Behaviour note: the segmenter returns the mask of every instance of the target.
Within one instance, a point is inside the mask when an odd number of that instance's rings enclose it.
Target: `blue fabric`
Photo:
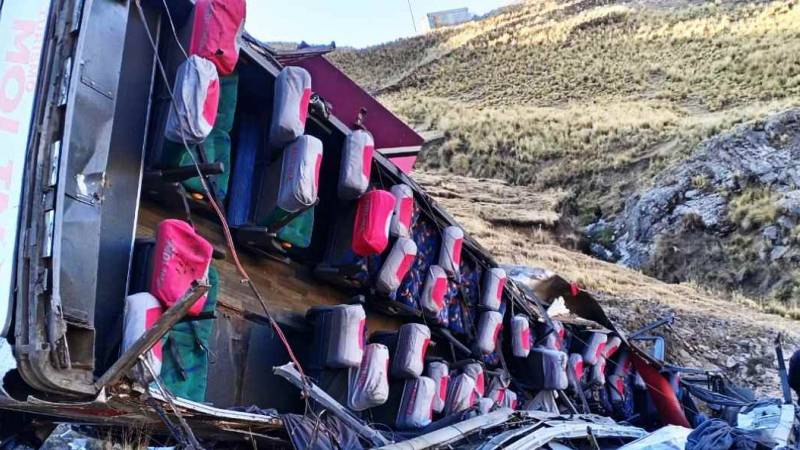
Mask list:
[[[415,205],[415,218],[411,237],[417,246],[417,256],[407,275],[394,295],[393,299],[411,308],[419,310],[419,299],[429,267],[437,262],[439,248],[441,244],[440,233],[434,224],[420,214],[420,210]]]
[[[733,428],[723,420],[715,419],[711,419],[702,423],[688,435],[685,450],[726,450],[730,449],[743,450],[750,450],[773,449],[777,444],[763,431],[749,431]]]
[[[448,317],[448,328],[455,333],[460,334],[466,334],[467,329],[465,325],[464,316],[465,317],[459,285],[452,280],[448,280],[448,289],[445,297],[446,301]]]
[[[497,351],[495,351],[487,355],[483,355],[481,359],[484,364],[491,366],[495,366],[499,365],[501,361],[499,355]]]
[[[466,315],[465,320],[477,326],[477,312],[480,295],[481,282],[483,274],[483,270],[473,262],[462,257],[461,270],[463,300],[466,306]]]
[[[453,332],[464,335],[472,335],[477,323],[477,310],[480,294],[480,282],[482,275],[482,269],[473,262],[467,258],[462,257],[462,260],[460,268],[461,280],[460,284],[452,280],[449,283],[449,287],[447,297],[449,318],[449,327]]]
[[[255,165],[261,139],[261,126],[257,118],[253,116],[244,116],[239,127],[239,139],[229,188],[228,215],[228,220],[231,226],[236,227],[246,224],[250,214],[253,195],[254,175]]]
[[[635,416],[632,385],[632,376],[629,375],[624,378],[624,390],[621,401],[611,401],[614,418],[619,421],[627,421]],[[606,386],[608,390],[615,389],[610,383]]]
[[[291,441],[295,449],[302,450],[330,450],[347,449],[358,450],[363,448],[358,436],[351,428],[337,418],[329,414],[325,414],[320,421],[316,421],[306,416],[291,414],[286,414],[281,416]]]

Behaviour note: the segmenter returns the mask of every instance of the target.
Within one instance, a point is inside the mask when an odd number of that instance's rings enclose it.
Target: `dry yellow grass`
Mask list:
[[[498,177],[517,184],[570,190],[581,212],[588,213],[599,205],[608,215],[619,211],[624,199],[666,166],[686,156],[703,139],[736,124],[785,107],[800,104],[800,8],[794,0],[728,6],[709,3],[688,5],[680,8],[658,8],[603,1],[573,1],[539,0],[525,3],[490,19],[362,50],[334,53],[332,60],[368,88],[378,92],[388,106],[421,129],[444,130],[445,142],[423,154],[421,166],[477,177]]]

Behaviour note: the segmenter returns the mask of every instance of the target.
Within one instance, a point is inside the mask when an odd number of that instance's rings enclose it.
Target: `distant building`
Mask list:
[[[470,13],[468,8],[460,8],[456,9],[427,13],[429,27],[433,30],[439,28],[457,25],[473,20],[474,16]]]

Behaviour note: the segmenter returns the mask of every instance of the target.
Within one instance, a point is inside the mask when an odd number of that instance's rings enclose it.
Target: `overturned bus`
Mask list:
[[[483,448],[538,448],[556,440],[613,449],[665,424],[692,427],[703,414],[692,399],[704,400],[717,415],[753,400],[733,389],[717,374],[701,371],[681,380],[681,370],[663,364],[663,341],[646,336],[631,341],[605,315],[589,293],[551,273],[502,267],[415,183],[409,172],[424,140],[323,58],[328,49],[306,48],[280,53],[244,33],[245,0],[8,0],[0,3],[0,127],[7,149],[0,157],[0,408],[116,429],[135,426],[167,441],[198,447],[209,440],[236,445],[251,441],[267,447],[313,447],[323,441],[344,448],[374,447],[421,448],[472,446],[484,440]],[[793,422],[794,406],[778,402],[775,426]],[[780,442],[789,443],[795,432],[784,425]]]

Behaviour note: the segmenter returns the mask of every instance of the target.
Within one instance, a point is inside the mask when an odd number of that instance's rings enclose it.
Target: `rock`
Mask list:
[[[782,192],[782,198],[775,205],[789,216],[795,218],[800,217],[800,191],[796,190]]]
[[[695,149],[690,157],[667,169],[655,177],[651,188],[630,197],[614,223],[617,234],[612,253],[619,255],[618,262],[669,282],[694,281],[715,283],[714,287],[740,289],[751,295],[770,297],[772,289],[790,278],[790,271],[798,268],[792,253],[794,229],[800,222],[800,148],[800,107],[766,117],[758,123],[747,123],[706,140]],[[735,206],[740,213],[734,221],[731,215],[733,201],[741,198],[753,204],[737,202]],[[697,190],[692,181],[703,178],[705,187]],[[761,239],[753,239],[753,231],[762,226]],[[757,264],[754,255],[775,264]],[[749,191],[754,197],[749,199],[742,195]],[[775,201],[773,205],[765,204],[764,199]]]
[[[779,231],[778,227],[774,225],[769,225],[771,226],[768,226],[762,230],[762,236],[767,239],[771,241],[774,241],[778,239],[779,235]]]
[[[781,245],[773,248],[770,253],[770,260],[775,261],[784,257],[789,250],[789,247]]]
[[[590,244],[590,251],[592,255],[604,261],[610,262],[614,262],[615,260],[614,254],[603,246],[595,242]]]
[[[677,230],[681,222],[680,218],[690,213],[699,214],[705,226],[713,231],[727,220],[727,198],[718,191],[735,189],[740,180],[752,180],[770,187],[783,194],[778,206],[790,222],[800,217],[800,192],[793,187],[800,185],[800,109],[791,109],[786,112],[770,116],[759,124],[744,124],[729,132],[720,134],[700,144],[693,156],[656,177],[653,188],[629,199],[616,224],[621,236],[616,242],[623,264],[638,268],[645,266],[649,260],[656,240],[662,234]],[[693,188],[691,180],[701,175],[713,189],[701,191]],[[790,136],[777,140],[775,136]]]
[[[786,230],[791,230],[797,225],[797,221],[792,217],[785,215],[781,215],[776,222],[779,226]]]

